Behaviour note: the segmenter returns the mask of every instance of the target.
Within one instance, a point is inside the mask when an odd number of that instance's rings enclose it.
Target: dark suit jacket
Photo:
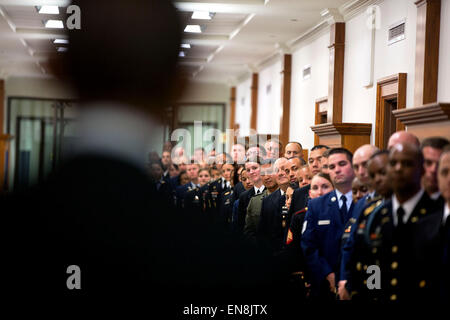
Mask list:
[[[236,231],[238,234],[242,234],[244,229],[246,216],[247,212],[247,208],[251,197],[255,196],[255,190],[253,187],[248,190],[244,192],[239,196],[238,209],[236,225]]]
[[[353,209],[353,204],[350,208],[345,218],[339,208],[339,202],[335,190],[323,196],[310,200],[308,206],[308,210],[305,217],[306,227],[302,235],[301,244],[311,276],[312,284],[312,289],[315,294],[319,294],[318,290],[328,274],[334,272],[336,276],[336,284],[339,279],[339,263],[342,235],[347,221],[350,217]]]
[[[213,294],[215,299],[225,303],[231,288],[244,298],[260,293],[266,297],[274,277],[265,267],[269,264],[232,237],[225,237],[215,228],[202,229],[181,213],[170,212],[167,208],[160,206],[155,187],[148,178],[146,172],[120,160],[97,156],[85,156],[74,159],[62,166],[60,170],[41,186],[21,194],[14,194],[2,200],[3,209],[9,214],[3,215],[2,233],[9,241],[3,253],[5,276],[2,286],[10,295],[28,293],[35,299],[48,296],[81,295],[96,297],[101,295],[150,294],[158,291],[158,297],[152,298],[153,307],[162,308],[159,304],[179,307],[186,300],[186,296],[204,298]],[[81,270],[81,290],[67,290],[66,283],[68,276],[66,270],[70,265],[78,265]],[[30,286],[30,269],[34,275]]]
[[[295,189],[293,194],[290,208],[288,214],[291,220],[295,212],[297,212],[305,208],[306,207],[308,202],[309,196],[310,185],[308,185],[301,188],[299,188]]]
[[[163,238],[162,220],[156,188],[144,172],[133,165],[118,160],[97,156],[83,156],[69,161],[43,184],[20,194],[14,194],[6,202],[15,212],[9,224],[12,233],[17,237],[10,253],[15,260],[11,274],[17,290],[36,290],[40,293],[63,294],[77,294],[77,290],[69,291],[66,286],[67,275],[66,270],[69,265],[78,265],[81,270],[81,289],[78,293],[85,294],[103,292],[116,292],[133,290],[138,291],[152,283],[161,266],[158,262],[153,265],[151,254],[160,255],[162,251],[156,250],[155,245]],[[31,264],[38,277],[31,288],[26,279],[22,274]],[[171,217],[172,213],[166,208],[165,212]]]
[[[282,225],[281,211],[284,203],[280,188],[263,199],[262,204],[260,217],[257,230],[257,237],[259,245],[270,254],[277,254],[284,248],[287,232],[289,225],[286,218],[284,228]]]
[[[239,197],[242,193],[246,191],[242,183],[243,182],[239,182],[234,186],[233,191],[233,196],[232,201],[234,202],[239,199]]]

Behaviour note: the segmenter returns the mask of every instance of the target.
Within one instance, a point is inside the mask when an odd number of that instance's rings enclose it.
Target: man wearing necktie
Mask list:
[[[277,255],[284,247],[289,225],[287,217],[282,215],[282,207],[285,205],[286,197],[285,193],[290,184],[289,176],[287,174],[289,163],[286,158],[282,157],[275,161],[274,165],[273,165],[279,189],[264,198],[262,202],[260,218],[258,223],[257,232],[257,239],[258,245],[270,255]]]
[[[366,273],[367,264],[362,264],[355,256],[349,270],[356,275],[351,277],[360,279],[359,283],[355,282],[352,290],[366,299],[390,301],[427,302],[437,301],[440,282],[438,268],[441,256],[440,233],[442,222],[442,211],[437,210],[437,205],[421,187],[421,180],[423,172],[423,155],[417,146],[405,143],[401,143],[393,146],[390,151],[387,169],[394,193],[383,205],[372,213],[363,230],[368,245],[364,256],[371,256],[371,263],[378,266],[381,273],[379,289],[370,290],[365,283],[360,283],[362,279],[366,279],[371,275]],[[370,214],[370,207],[363,214]]]
[[[339,265],[341,242],[342,235],[346,224],[352,214],[353,206],[351,185],[355,175],[352,166],[352,160],[353,156],[351,152],[344,148],[335,148],[330,150],[328,160],[329,173],[335,188],[335,190],[321,197],[311,200],[308,206],[308,210],[305,216],[301,244],[311,276],[311,294],[313,298],[326,299],[334,299],[334,294],[336,291],[337,277],[339,269]]]

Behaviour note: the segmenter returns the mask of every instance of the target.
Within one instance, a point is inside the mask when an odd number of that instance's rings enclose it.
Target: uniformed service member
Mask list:
[[[346,300],[350,299],[351,287],[352,282],[351,275],[349,271],[349,260],[353,254],[358,257],[362,265],[371,265],[364,254],[368,251],[363,231],[371,214],[377,212],[384,203],[384,201],[392,196],[392,188],[387,173],[387,167],[389,159],[389,153],[387,150],[379,151],[372,155],[368,161],[367,168],[374,194],[370,200],[362,199],[359,201],[355,210],[357,213],[349,220],[349,224],[345,228],[342,240],[342,244],[341,273],[338,292],[340,300]],[[365,279],[360,280],[362,283]]]
[[[352,255],[350,270],[352,274],[353,290],[353,296],[356,300],[358,295],[362,298],[371,300],[419,302],[423,303],[436,301],[439,294],[439,276],[435,269],[441,259],[440,248],[440,230],[442,218],[442,212],[437,211],[436,204],[421,187],[421,179],[423,172],[423,155],[417,146],[405,143],[401,143],[392,147],[389,154],[388,175],[393,187],[394,195],[384,203],[376,203],[365,210],[363,215],[370,215],[364,225],[357,226],[367,244],[365,248],[361,248],[362,255]],[[370,274],[366,274],[371,263],[379,267],[380,277],[373,277],[368,284]]]

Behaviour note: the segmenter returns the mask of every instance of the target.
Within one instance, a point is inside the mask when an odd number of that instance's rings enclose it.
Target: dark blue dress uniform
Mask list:
[[[305,271],[305,261],[303,253],[301,246],[301,242],[302,230],[306,213],[307,212],[307,208],[302,209],[302,210],[295,212],[292,217],[290,227],[289,227],[286,239],[286,251],[290,252],[290,256],[292,257],[291,264],[292,271]]]
[[[175,191],[177,206],[176,204],[177,209],[183,209],[185,206],[185,199],[187,192],[197,187],[194,183],[190,182],[186,184],[181,186],[178,186]]]
[[[231,231],[232,216],[233,202],[233,191],[231,188],[230,190],[223,192],[223,193],[220,198],[221,202],[219,206],[219,212],[218,221],[221,227],[223,227],[227,232]]]
[[[356,291],[353,291],[353,283],[361,283],[365,285],[368,276],[365,271],[366,271],[368,266],[375,264],[371,250],[369,247],[369,241],[368,234],[364,233],[366,225],[372,221],[373,217],[383,206],[385,201],[379,197],[373,199],[360,210],[356,208],[357,213],[353,215],[345,229],[342,241],[342,254],[341,261],[340,280],[347,280],[346,288],[351,295],[352,293],[354,299],[366,300],[367,296],[363,294],[367,291],[359,290],[359,294],[355,296]],[[357,265],[358,273],[354,273],[352,268]],[[356,258],[358,261],[354,262]],[[365,272],[360,272],[362,270]]]
[[[205,213],[211,221],[213,223],[218,223],[220,220],[220,207],[222,203],[222,199],[223,193],[230,190],[231,188],[227,186],[226,180],[222,177],[210,183],[207,190],[207,198],[205,199],[207,203],[206,207],[206,211]]]
[[[284,193],[282,196],[280,188],[264,198],[262,202],[261,211],[257,229],[257,239],[258,245],[270,254],[277,254],[284,248],[288,229],[289,227],[287,211],[283,213],[282,209],[285,203],[286,197]]]
[[[203,202],[202,195],[199,187],[195,187],[187,191],[184,198],[184,207],[185,211],[193,215],[200,217],[202,212],[202,208]]]
[[[291,204],[289,210],[289,218],[292,219],[292,216],[297,212],[304,209],[307,205],[309,199],[309,195],[310,185],[306,185],[306,186],[299,188],[295,189],[292,198]]]
[[[341,245],[341,240],[345,226],[352,213],[353,206],[352,204],[347,212],[345,212],[339,208],[339,202],[335,190],[323,196],[310,200],[308,206],[308,210],[305,216],[304,230],[302,234],[301,244],[311,277],[311,293],[315,298],[321,294],[328,294],[328,281],[326,281],[327,275],[334,272],[336,280],[336,285],[339,280],[339,268]]]
[[[175,209],[173,191],[169,183],[166,179],[163,178],[156,183],[157,195],[160,202],[164,207],[166,207],[171,210]]]
[[[392,200],[388,200],[380,206],[370,206],[363,212],[368,218],[359,225],[357,233],[361,233],[366,243],[361,245],[357,242],[355,246],[355,252],[352,257],[350,269],[353,289],[353,295],[356,299],[360,294],[364,299],[385,301],[430,302],[437,301],[439,294],[439,287],[440,281],[437,269],[441,258],[440,231],[443,216],[436,209],[437,204],[424,192],[411,214],[407,222],[403,223],[401,209],[397,214],[398,222],[395,226]],[[381,273],[381,289],[368,290],[367,281],[370,275],[365,271],[368,267],[367,262],[379,266]],[[367,261],[360,261],[360,256]]]
[[[362,212],[368,207],[374,204],[381,205],[383,201],[381,196],[375,195],[373,197],[369,197],[369,195],[366,195],[356,203],[352,213],[352,216],[347,223],[344,228],[344,232],[342,237],[341,246],[341,251],[340,274],[340,280],[349,280],[350,275],[348,271],[348,263],[352,254],[355,241],[356,232],[355,232],[359,225],[364,222],[360,220],[366,220],[367,216],[365,215],[361,217]],[[350,293],[350,282],[347,283],[347,288]]]
[[[307,211],[307,207],[294,213],[291,219],[290,227],[288,229],[286,240],[285,247],[280,255],[283,260],[282,261],[286,267],[290,275],[289,282],[290,287],[297,293],[297,297],[301,300],[306,299],[308,288],[307,290],[306,283],[310,281],[308,279],[309,275],[306,271],[306,261],[301,246],[301,238],[305,215]]]

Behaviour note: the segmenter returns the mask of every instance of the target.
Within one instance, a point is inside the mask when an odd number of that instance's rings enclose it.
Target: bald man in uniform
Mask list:
[[[379,150],[378,148],[372,145],[367,144],[358,148],[355,152],[353,157],[353,161],[352,165],[356,176],[362,184],[368,187],[369,194],[364,197],[366,201],[374,197],[374,193],[373,187],[370,182],[370,179],[367,166],[368,161],[373,154]]]
[[[396,144],[403,143],[407,143],[412,144],[417,146],[421,145],[417,137],[411,133],[410,133],[406,131],[399,131],[394,133],[393,133],[389,139],[388,144],[388,149],[390,149]]]

